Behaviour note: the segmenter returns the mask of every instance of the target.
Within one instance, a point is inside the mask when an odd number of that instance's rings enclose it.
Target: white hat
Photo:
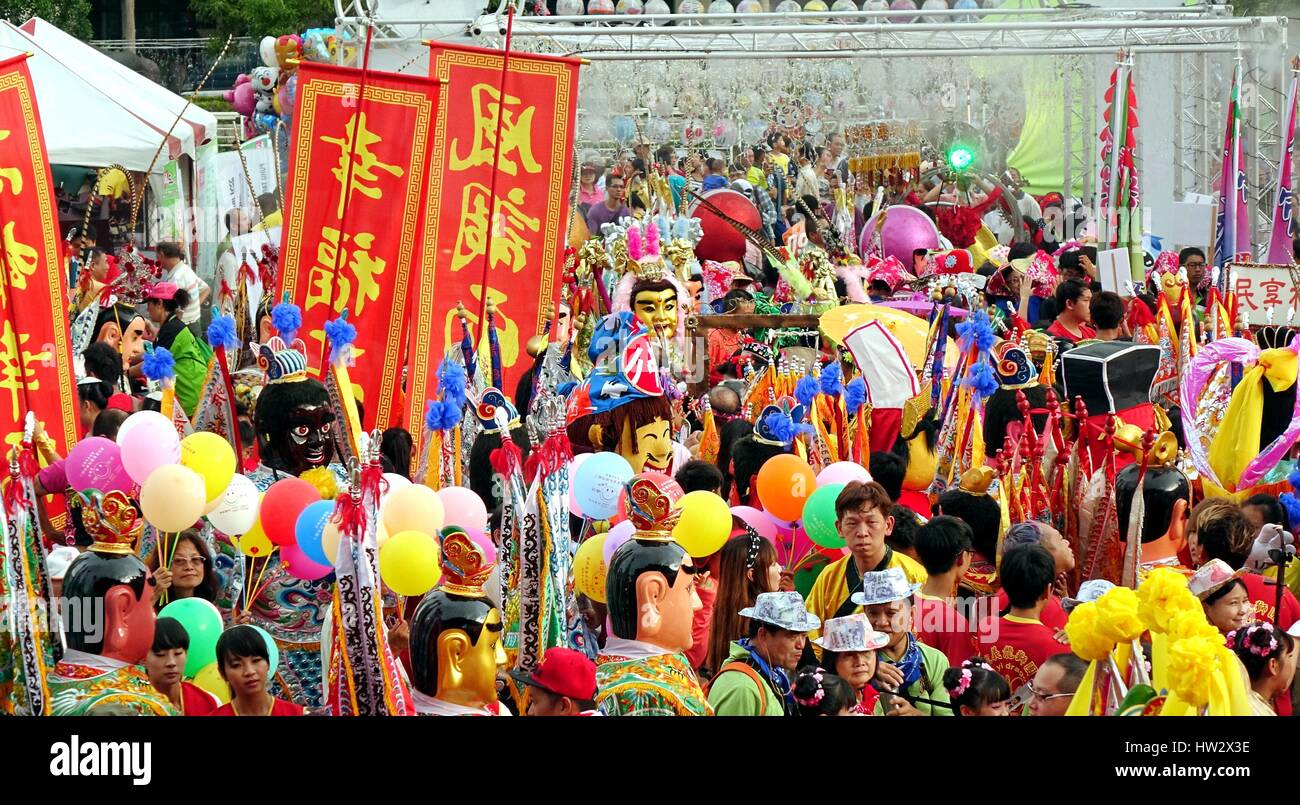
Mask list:
[[[877,605],[905,599],[910,599],[922,585],[918,583],[910,584],[902,568],[892,567],[882,571],[865,573],[862,578],[861,591],[853,593],[851,599],[853,603],[862,606]]]
[[[794,632],[807,632],[821,627],[821,621],[817,616],[807,611],[802,595],[795,591],[782,592],[761,593],[756,596],[755,605],[741,610],[738,615]]]
[[[873,651],[882,648],[890,642],[890,635],[873,630],[867,617],[859,612],[848,616],[828,619],[824,623],[822,636],[813,640],[815,644],[826,650],[834,652],[850,652]]]
[[[1220,559],[1213,559],[1200,567],[1191,577],[1188,582],[1188,588],[1199,599],[1203,601],[1228,584],[1239,578],[1247,572],[1245,568],[1235,571],[1224,561]]]
[[[62,580],[73,561],[79,557],[80,553],[71,546],[62,545],[54,548],[48,554],[46,560],[47,571],[51,580]]]

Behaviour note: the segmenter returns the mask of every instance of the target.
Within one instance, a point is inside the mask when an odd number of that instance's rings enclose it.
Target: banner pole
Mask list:
[[[501,139],[506,103],[506,79],[508,74],[509,60],[513,29],[514,5],[508,7],[501,73],[498,89],[499,93],[497,112],[496,133],[493,145],[493,170],[489,185],[487,223],[489,228],[493,225],[496,203],[495,190],[501,152]],[[483,266],[481,274],[481,295],[479,307],[479,336],[476,343],[482,345],[487,331],[486,309],[488,296],[488,276],[491,265],[491,239],[489,230],[489,237],[483,255]]]

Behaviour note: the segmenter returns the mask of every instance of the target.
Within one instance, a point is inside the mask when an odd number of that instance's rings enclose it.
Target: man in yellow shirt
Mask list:
[[[883,487],[875,482],[850,482],[836,499],[836,528],[851,554],[826,566],[814,584],[807,599],[807,609],[823,621],[860,612],[862,608],[851,601],[851,594],[860,590],[863,574],[894,568],[901,569],[911,584],[925,583],[927,576],[925,569],[913,559],[890,548],[885,541],[893,529],[894,519],[890,514],[892,502]],[[809,634],[809,642],[819,635],[819,630]]]

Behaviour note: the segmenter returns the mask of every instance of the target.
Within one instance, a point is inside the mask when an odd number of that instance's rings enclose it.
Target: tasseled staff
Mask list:
[[[355,363],[353,346],[357,333],[356,327],[347,321],[348,313],[346,307],[337,319],[326,321],[324,327],[326,337],[330,343],[329,364],[325,385],[332,405],[345,433],[342,443],[338,445],[340,450],[339,461],[345,465],[352,459],[360,455],[360,435],[364,426],[358,415],[348,368]]]
[[[9,478],[3,492],[3,503],[0,514],[0,599],[8,602],[0,628],[0,657],[8,660],[0,669],[0,712],[11,715],[46,715],[51,702],[47,676],[61,652],[56,640],[48,639],[51,632],[48,619],[54,597],[46,565],[46,552],[41,538],[34,480],[39,468],[33,447],[35,416],[28,411],[21,444],[10,452]]]
[[[495,318],[496,306],[494,300],[489,298],[486,307],[486,328],[488,336],[492,383],[493,388],[503,389],[503,370],[498,330],[495,325]]]
[[[477,367],[476,353],[472,335],[468,322],[468,313],[462,302],[457,302],[457,316],[460,324],[462,335],[460,346],[468,380],[473,381]]]
[[[193,423],[196,430],[214,432],[226,438],[231,444],[236,456],[243,457],[243,448],[238,425],[233,380],[230,373],[230,350],[237,350],[241,343],[233,317],[226,315],[218,315],[213,318],[207,330],[207,340],[213,351],[203,388],[195,413]]]
[[[374,431],[364,443],[365,465],[352,461],[349,489],[338,497],[331,520],[338,528],[339,544],[335,565],[336,582],[332,598],[331,643],[328,704],[333,715],[380,716],[412,715],[414,711],[412,697],[389,644],[387,627],[383,616],[378,564],[378,504],[384,482],[379,461],[380,431]]]
[[[155,382],[160,386],[162,393],[160,412],[172,422],[180,438],[187,436],[192,431],[189,420],[182,407],[176,404],[175,381],[175,361],[170,351],[160,347],[154,347],[146,341],[145,346],[145,355],[141,365],[142,372],[147,379]]]
[[[427,400],[425,423],[426,430],[425,451],[416,474],[416,480],[436,490],[447,485],[447,466],[452,463],[459,463],[458,456],[450,449],[454,446],[448,443],[448,432],[453,433],[452,440],[458,435],[466,397],[466,373],[465,368],[445,357],[437,369],[439,400]]]

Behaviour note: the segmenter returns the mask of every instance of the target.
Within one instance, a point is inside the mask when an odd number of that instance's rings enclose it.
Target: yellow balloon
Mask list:
[[[239,548],[246,555],[254,557],[264,557],[269,555],[274,551],[274,546],[265,535],[258,520],[248,532],[239,537]]]
[[[437,533],[444,523],[444,508],[441,499],[434,490],[422,484],[413,484],[392,493],[384,503],[382,514],[382,520],[389,533],[395,536],[407,531],[414,531],[429,535]]]
[[[574,589],[595,601],[601,603],[606,603],[606,594],[605,585],[607,569],[603,560],[603,547],[608,537],[606,532],[589,538],[581,544],[574,557],[573,564]]]
[[[187,467],[200,475],[204,482],[206,502],[220,497],[230,483],[235,471],[236,463],[234,452],[228,441],[215,433],[200,431],[185,437],[181,442],[181,465]]]
[[[732,516],[726,502],[715,493],[698,489],[685,495],[674,503],[674,508],[681,509],[681,516],[673,532],[673,539],[693,557],[707,557],[719,550],[725,543],[731,532]]]
[[[434,587],[440,577],[438,541],[427,534],[417,531],[409,530],[394,534],[379,551],[379,562],[380,574],[385,584],[399,595],[410,596],[422,595]]]
[[[322,547],[331,564],[337,564],[337,553],[340,542],[340,535],[335,523],[328,521],[322,533]],[[380,548],[389,540],[389,534],[381,521],[377,528],[377,544]]]
[[[213,662],[201,668],[192,681],[196,686],[217,697],[222,705],[228,704],[230,700],[230,688],[219,672],[217,662]]]
[[[191,527],[202,515],[208,499],[204,495],[204,480],[189,468],[176,464],[160,466],[152,472],[142,485],[139,499],[141,512],[146,520],[161,531],[175,533]]]

